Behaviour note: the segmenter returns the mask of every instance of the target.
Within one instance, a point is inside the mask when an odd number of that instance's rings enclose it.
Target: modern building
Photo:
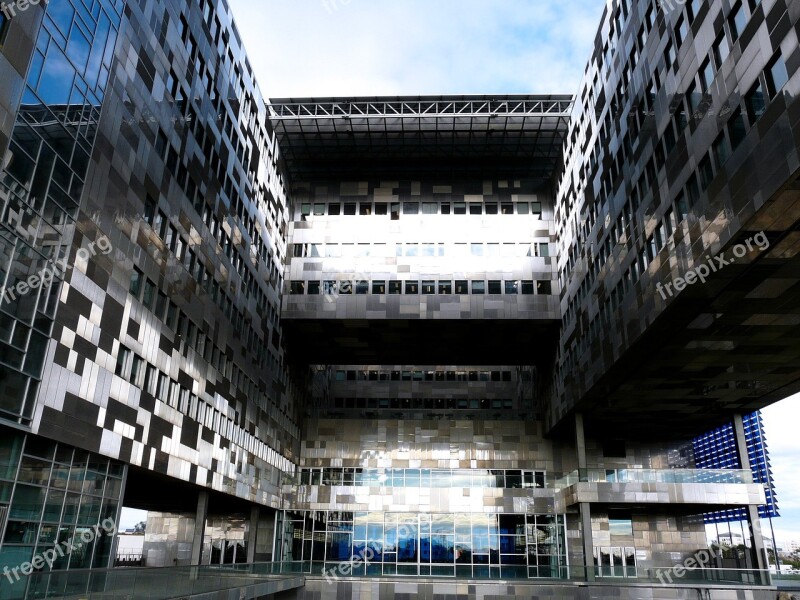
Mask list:
[[[50,571],[113,565],[114,535],[96,525],[118,522],[122,506],[149,510],[142,555],[147,567],[271,562],[270,571],[303,574],[302,587],[279,597],[318,598],[438,594],[526,598],[598,595],[632,598],[669,582],[674,598],[709,597],[772,597],[758,510],[769,502],[748,450],[745,416],[800,389],[797,88],[799,0],[608,1],[577,95],[264,99],[225,0],[55,0],[20,7],[0,24],[0,400],[0,564],[30,572],[37,556],[60,554],[22,584],[0,577],[1,594],[15,599],[58,580]],[[710,559],[680,577],[671,570],[706,551],[705,515],[733,511],[746,517],[750,539],[736,571]],[[703,465],[692,440],[729,423],[738,464]]]
[[[767,504],[759,507],[759,517],[769,519],[779,516],[775,486],[770,463],[768,447],[761,413],[759,411],[743,417],[743,422],[753,480],[764,485]],[[730,424],[726,424],[693,440],[695,464],[698,468],[720,469],[741,469],[741,463],[736,446],[733,428]],[[719,523],[746,520],[746,513],[739,509],[706,514],[706,523]]]

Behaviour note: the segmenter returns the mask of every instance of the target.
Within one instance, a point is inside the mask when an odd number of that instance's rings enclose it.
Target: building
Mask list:
[[[743,420],[749,459],[754,481],[764,484],[767,503],[759,508],[760,518],[770,518],[779,516],[774,482],[770,465],[768,448],[761,413],[757,412],[744,416]],[[725,469],[741,469],[741,463],[737,451],[732,425],[726,424],[693,440],[694,453],[696,466],[700,468]],[[726,522],[746,519],[744,512],[740,509],[706,514],[706,521],[710,523]]]
[[[275,562],[277,570],[306,573],[301,598],[367,593],[379,576],[385,593],[451,593],[452,582],[470,581],[496,596],[531,598],[546,584],[568,599],[612,576],[622,598],[639,597],[630,583],[659,586],[671,569],[706,549],[705,515],[737,511],[751,524],[739,571],[727,570],[724,582],[748,588],[748,598],[771,597],[758,509],[769,502],[748,448],[747,415],[800,389],[798,329],[797,71],[799,2],[782,0],[608,1],[581,85],[575,96],[518,95],[367,98],[264,99],[225,0],[60,1],[26,7],[1,23],[0,153],[4,156],[0,188],[0,428],[0,565],[18,565],[71,544],[52,569],[107,567],[114,561],[114,537],[109,531],[77,544],[96,524],[117,522],[122,506],[149,510],[142,555],[147,566]],[[702,464],[692,440],[729,423],[738,470]],[[8,579],[11,599],[26,592]],[[700,581],[717,597],[714,577]]]

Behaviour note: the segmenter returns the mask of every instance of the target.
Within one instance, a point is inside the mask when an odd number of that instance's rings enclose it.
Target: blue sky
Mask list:
[[[346,95],[447,94],[576,93],[606,0],[229,0],[262,91],[268,97],[289,97]],[[782,516],[774,521],[778,541],[800,540],[800,473],[794,463],[800,455],[800,395],[767,408],[763,414]]]

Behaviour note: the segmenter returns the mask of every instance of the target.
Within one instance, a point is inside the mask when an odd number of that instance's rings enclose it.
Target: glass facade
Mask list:
[[[11,137],[7,166],[0,176],[0,335],[0,417],[24,423],[30,422],[66,266],[58,261],[69,261],[69,255],[109,74],[123,4],[122,0],[95,0],[87,4],[79,0],[65,0],[48,5],[33,55],[17,120]],[[41,285],[27,285],[33,276],[41,278]],[[40,275],[49,273],[49,281]]]
[[[19,565],[45,553],[60,548],[52,565],[52,570],[98,568],[109,566],[113,544],[113,533],[100,529],[98,534],[94,528],[103,523],[116,523],[121,506],[125,466],[120,463],[40,437],[6,431],[0,439],[0,517],[5,515],[4,522],[0,521],[0,565]]]
[[[388,575],[425,576],[444,576],[464,578],[547,578],[566,577],[567,553],[564,516],[554,515],[457,513],[443,514],[376,512],[295,511],[285,511],[279,514],[276,542],[276,558],[282,562],[304,562],[323,563],[324,570],[336,569],[343,563],[351,563],[353,576]]]
[[[320,485],[416,488],[490,488],[529,489],[545,487],[545,472],[530,470],[506,470],[502,469],[482,470],[438,469],[393,469],[333,468],[299,468],[296,480],[302,485]]]

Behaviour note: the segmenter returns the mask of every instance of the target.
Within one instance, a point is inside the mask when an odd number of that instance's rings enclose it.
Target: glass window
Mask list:
[[[630,511],[609,511],[609,527],[610,535],[615,536],[633,536],[632,517]]]
[[[542,295],[552,295],[552,281],[549,280],[537,281],[537,294]]]
[[[486,290],[486,285],[484,281],[472,281],[472,294],[480,295],[485,294]]]
[[[737,108],[729,120],[727,126],[731,144],[731,149],[735,150],[740,144],[746,136],[746,125],[740,108]]]
[[[328,215],[331,216],[339,216],[341,213],[341,204],[339,203],[330,203],[328,206]]]
[[[757,81],[755,85],[750,90],[745,97],[745,102],[747,109],[749,119],[751,124],[754,124],[764,113],[766,108],[764,91],[761,82]]]
[[[438,281],[438,294],[445,294],[449,295],[453,293],[453,288],[452,281]]]
[[[488,293],[491,295],[498,295],[502,294],[502,282],[498,280],[493,280],[488,282]]]
[[[357,206],[355,202],[351,202],[353,203],[345,203],[344,206],[344,215],[349,216],[357,215],[356,214]]]
[[[775,56],[767,67],[766,74],[767,85],[770,97],[773,98],[780,92],[788,80],[788,75],[786,66],[779,52]]]
[[[505,294],[510,295],[517,295],[519,292],[519,281],[515,280],[511,280],[509,281],[505,281]]]
[[[465,215],[467,211],[466,210],[466,203],[464,202],[455,202],[453,206],[453,213],[457,215]]]
[[[714,157],[718,168],[720,168],[727,160],[730,155],[730,148],[724,132],[721,132],[714,141],[713,146]]]
[[[389,294],[391,295],[402,294],[402,281],[389,281]]]
[[[138,269],[134,267],[134,270],[131,276],[130,282],[129,291],[131,295],[138,299],[142,288],[142,284],[144,277],[143,273]]]
[[[415,202],[403,202],[403,213],[410,215],[415,215],[419,213],[419,203]]]
[[[422,294],[430,295],[436,293],[436,282],[432,280],[427,280],[422,282]]]
[[[483,214],[483,205],[479,203],[469,203],[469,214],[472,215],[479,215]]]
[[[382,295],[386,294],[386,282],[383,280],[374,280],[372,284],[372,294],[377,295]]]
[[[315,203],[313,208],[315,217],[316,216],[323,216],[325,215],[326,205],[323,203]]]
[[[531,280],[523,280],[521,287],[523,295],[534,295],[534,282]]]
[[[419,294],[419,281],[405,281],[405,294],[410,295],[414,295]]]
[[[701,84],[703,91],[707,91],[711,86],[713,82],[714,77],[714,73],[713,66],[709,58],[707,58],[701,67],[699,71]]]
[[[729,46],[727,38],[723,31],[716,39],[713,46],[713,52],[717,69],[719,70],[729,54]]]
[[[468,281],[464,280],[457,280],[455,283],[455,293],[459,295],[463,295],[469,293]]]
[[[374,208],[374,214],[377,215],[384,216],[388,214],[388,204],[384,202],[385,203],[375,203]]]
[[[714,175],[713,168],[711,162],[710,155],[706,154],[700,162],[699,167],[700,183],[703,190],[707,189],[713,179]]]
[[[321,291],[321,284],[319,280],[315,281],[307,281],[308,291],[308,295],[319,295]]]
[[[735,42],[741,34],[747,22],[747,16],[743,6],[740,1],[732,9],[728,19],[732,40]]]
[[[368,294],[369,290],[369,281],[361,280],[356,281],[356,295],[364,295]]]
[[[305,281],[292,281],[290,284],[290,294],[295,295],[301,295],[305,293]]]
[[[359,202],[359,215],[364,216],[368,216],[372,214],[372,202]]]
[[[438,214],[438,204],[431,202],[423,202],[422,205],[422,210],[423,214]]]
[[[530,208],[528,203],[522,202],[520,202],[516,204],[517,208],[517,214],[521,215],[525,215],[530,214]]]

